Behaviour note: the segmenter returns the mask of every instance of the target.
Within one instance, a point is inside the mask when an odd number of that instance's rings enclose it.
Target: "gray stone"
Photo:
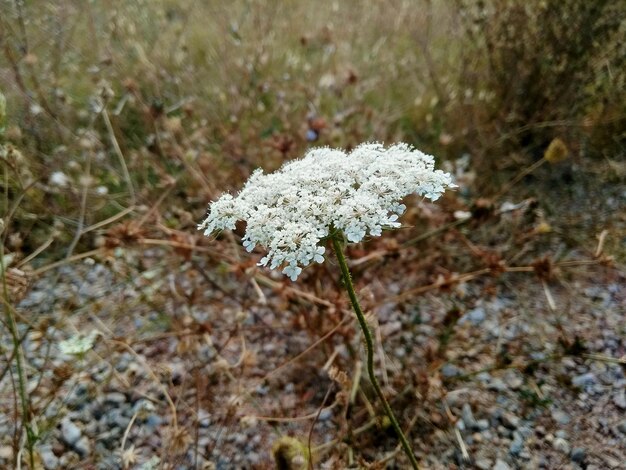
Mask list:
[[[555,436],[563,439],[567,439],[569,436],[566,430],[558,430],[555,432]]]
[[[564,425],[568,424],[571,420],[570,416],[566,413],[561,410],[557,409],[553,409],[551,414],[553,419],[559,424]]]
[[[479,427],[477,422],[473,415],[471,407],[468,403],[465,403],[462,408],[462,419],[467,429],[473,430],[477,430]]]
[[[124,430],[117,428],[111,428],[110,430],[103,432],[97,436],[97,441],[102,444],[104,448],[109,449],[114,446],[119,444],[119,439],[121,439]]]
[[[42,291],[34,291],[29,293],[27,297],[22,300],[19,305],[22,308],[30,308],[38,305],[44,302],[47,297],[47,293]]]
[[[86,424],[83,429],[83,431],[86,435],[90,435],[91,436],[95,435],[99,432],[100,428],[99,426],[99,422],[94,420],[89,421],[91,422],[86,423]]]
[[[145,421],[146,426],[153,428],[156,428],[162,424],[163,420],[161,417],[155,414],[152,414],[148,415]]]
[[[450,378],[455,377],[461,375],[461,373],[460,369],[452,364],[445,364],[441,369],[441,374],[446,378]]]
[[[504,412],[500,418],[502,423],[505,427],[509,429],[514,430],[518,427],[520,422],[520,418],[509,412]]]
[[[205,410],[204,409],[200,409],[197,417],[198,423],[201,428],[208,428],[210,425],[212,421],[211,419],[211,415]]]
[[[333,415],[332,410],[331,408],[323,408],[319,414],[319,420],[321,421],[325,421],[329,420],[332,416]]]
[[[130,418],[126,417],[120,409],[114,408],[109,411],[106,415],[106,422],[110,425],[108,426],[113,426],[118,427],[122,429],[126,429],[130,421]]]
[[[74,445],[81,437],[82,433],[79,427],[70,420],[66,418],[61,422],[61,428],[62,438],[65,443],[70,446]]]
[[[506,385],[502,379],[496,377],[488,384],[487,388],[490,390],[500,391],[504,391],[508,389],[507,385]]]
[[[45,469],[48,470],[56,470],[59,465],[59,460],[57,456],[53,453],[50,445],[44,445],[39,448],[39,454]]]
[[[483,459],[479,459],[475,461],[475,465],[477,469],[483,470],[487,470],[491,469],[493,464],[491,459],[484,458]]]
[[[531,359],[535,360],[536,361],[542,361],[546,360],[547,356],[548,355],[544,352],[540,351],[534,351],[536,352],[531,352],[530,355]]]
[[[253,467],[258,467],[261,461],[261,456],[259,453],[255,452],[248,452],[246,456],[247,459]]]
[[[524,440],[520,432],[514,432],[513,435],[513,440],[510,446],[509,447],[509,453],[515,456],[519,455],[522,451],[524,447]]]
[[[504,461],[500,459],[497,459],[495,465],[494,465],[492,470],[511,470],[511,467]]]
[[[463,316],[461,320],[465,320],[471,323],[476,326],[480,325],[486,318],[486,313],[484,307],[477,307],[467,312],[467,313]]]
[[[481,430],[482,431],[487,430],[490,426],[489,420],[485,419],[481,419],[477,420],[477,425],[480,431]]]
[[[623,410],[626,410],[626,390],[622,389],[622,390],[616,393],[613,397],[613,403],[619,408]]]
[[[568,356],[561,358],[561,364],[570,369],[576,369],[577,365],[575,361],[570,357],[566,357]]]
[[[128,368],[131,361],[131,359],[125,354],[123,354],[118,360],[115,364],[115,370],[120,373],[121,373],[125,372]]]
[[[588,387],[594,385],[596,382],[596,378],[595,374],[591,372],[589,372],[573,377],[571,381],[573,386],[577,387],[582,388]]]
[[[504,376],[504,380],[505,382],[511,389],[516,390],[520,388],[523,384],[523,378],[517,373],[513,371],[508,371]]]
[[[586,452],[584,448],[580,447],[576,447],[572,449],[570,457],[572,461],[579,463],[583,463],[585,461],[586,457]]]
[[[65,403],[71,408],[76,408],[81,406],[85,404],[88,400],[88,386],[83,382],[79,382],[69,394],[66,399]]]
[[[617,428],[620,432],[626,435],[626,420],[624,420],[619,423],[618,422]]]
[[[487,372],[481,372],[475,376],[477,380],[478,380],[483,383],[487,383],[491,381],[492,379],[492,375]]]
[[[117,392],[110,392],[112,393],[108,393],[105,397],[105,402],[109,404],[120,405],[126,402],[126,397],[123,393]]]
[[[569,455],[570,451],[570,445],[568,441],[562,438],[555,438],[552,444],[553,448],[558,451],[563,453],[564,454]]]
[[[87,457],[91,452],[91,445],[89,439],[85,436],[81,437],[73,446],[74,450],[78,453],[81,458]]]

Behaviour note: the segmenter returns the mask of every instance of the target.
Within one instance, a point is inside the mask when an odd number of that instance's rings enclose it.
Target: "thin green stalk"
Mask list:
[[[25,376],[22,362],[21,347],[21,340],[19,337],[17,323],[10,304],[5,272],[6,268],[4,261],[4,245],[0,242],[0,270],[2,281],[3,296],[6,303],[4,307],[11,336],[14,350],[14,356],[18,377],[18,391],[22,408],[22,425],[26,432],[26,440],[30,463],[30,467],[34,468],[34,448],[35,437],[30,424],[29,398],[26,393]]]
[[[404,451],[408,457],[414,470],[419,470],[419,466],[411,447],[400,426],[390,406],[385,397],[374,373],[374,351],[372,335],[358,300],[349,269],[343,252],[342,243],[338,235],[332,237],[334,250],[340,266],[344,283],[350,299],[353,308],[358,320],[366,342],[367,364],[367,368],[370,380],[375,391],[384,408],[385,412],[400,440]]]

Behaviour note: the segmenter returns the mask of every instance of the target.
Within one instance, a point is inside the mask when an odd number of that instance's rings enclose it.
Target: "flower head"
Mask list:
[[[60,171],[55,171],[50,175],[49,182],[51,185],[61,187],[65,187],[69,185],[70,181],[70,180],[66,174]]]
[[[91,350],[95,343],[97,337],[102,334],[98,331],[94,330],[86,335],[78,334],[70,338],[59,343],[59,348],[63,354],[72,355],[82,355]]]
[[[256,169],[237,196],[226,194],[210,204],[208,217],[198,226],[208,236],[217,230],[234,229],[236,221],[241,220],[247,223],[242,245],[250,252],[259,244],[268,251],[258,264],[275,268],[283,266],[283,273],[295,281],[304,267],[314,262],[323,263],[325,248],[319,243],[329,235],[332,228],[342,231],[350,242],[359,242],[367,236],[380,236],[383,229],[400,227],[398,219],[406,208],[400,201],[412,192],[436,201],[447,188],[455,187],[449,174],[434,169],[434,158],[419,151],[406,144],[397,144],[387,148],[378,143],[360,145],[349,153],[329,148],[319,148],[309,151],[303,158],[289,162],[276,172],[267,175]]]

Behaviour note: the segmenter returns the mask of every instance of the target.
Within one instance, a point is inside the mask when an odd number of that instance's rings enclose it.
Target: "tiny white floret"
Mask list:
[[[66,174],[60,171],[55,171],[50,175],[49,180],[50,185],[61,187],[65,187],[69,185],[70,181],[70,180]]]

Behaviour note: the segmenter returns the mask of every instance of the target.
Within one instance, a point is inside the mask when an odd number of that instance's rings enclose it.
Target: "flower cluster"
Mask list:
[[[72,355],[82,355],[92,349],[98,336],[102,336],[99,331],[94,330],[86,335],[78,334],[70,338],[59,343],[59,348],[63,354]]]
[[[399,227],[398,218],[406,208],[400,201],[411,192],[435,200],[448,188],[455,187],[449,174],[434,169],[434,158],[419,151],[406,144],[397,144],[387,148],[379,144],[362,144],[349,153],[329,148],[319,148],[309,151],[303,158],[289,162],[276,172],[264,175],[261,169],[254,172],[238,195],[226,194],[210,204],[208,217],[199,226],[207,236],[218,230],[234,229],[236,221],[243,220],[247,224],[243,244],[251,252],[258,244],[269,251],[258,264],[273,269],[283,265],[283,273],[295,280],[305,266],[313,262],[323,263],[325,248],[319,244],[334,229],[342,231],[350,242],[358,242],[367,236],[380,236],[383,229]]]

